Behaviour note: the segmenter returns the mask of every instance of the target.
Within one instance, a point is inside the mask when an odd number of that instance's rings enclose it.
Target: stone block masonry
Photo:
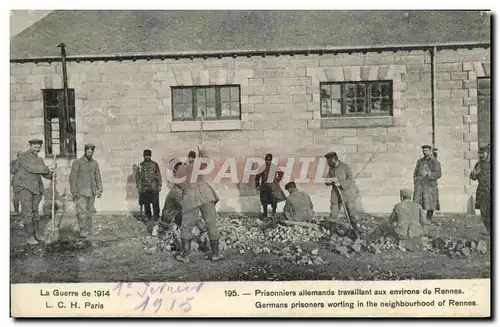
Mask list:
[[[295,56],[237,58],[231,59],[100,62],[68,62],[69,87],[76,91],[76,123],[78,156],[82,155],[84,142],[94,142],[97,146],[95,157],[99,161],[104,184],[104,195],[96,204],[99,211],[123,211],[138,207],[135,202],[125,198],[132,165],[141,161],[143,149],[148,148],[153,151],[153,160],[159,161],[165,178],[169,159],[175,156],[186,157],[189,150],[195,150],[199,140],[199,125],[172,121],[172,106],[171,87],[206,85],[241,85],[241,122],[216,122],[205,124],[205,146],[216,156],[242,158],[253,156],[263,157],[267,151],[282,159],[280,166],[290,157],[313,156],[322,157],[326,151],[337,151],[341,159],[351,165],[356,175],[364,212],[389,212],[397,201],[399,187],[413,188],[412,174],[416,160],[421,156],[421,144],[432,143],[431,109],[432,104],[429,54],[422,51],[381,53]],[[474,49],[465,51],[439,51],[436,58],[436,140],[443,171],[441,201],[443,211],[465,211],[471,183],[463,172],[475,164],[477,145],[477,77],[485,76],[489,71],[490,59],[489,50]],[[60,64],[12,63],[10,71],[11,117],[11,157],[16,149],[26,149],[29,137],[44,137],[42,89],[62,87]],[[323,118],[321,114],[320,82],[341,82],[363,80],[393,80],[394,117]],[[226,184],[215,187],[226,195],[224,207],[233,210],[260,210],[257,198],[242,197],[236,187]],[[329,211],[329,190],[323,185],[304,184],[299,187],[311,194],[317,211]],[[60,187],[66,186],[71,161],[60,159]],[[168,191],[166,183],[161,194],[162,200]]]

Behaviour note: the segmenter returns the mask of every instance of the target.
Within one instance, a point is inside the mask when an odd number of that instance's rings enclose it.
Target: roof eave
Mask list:
[[[74,62],[87,61],[125,61],[148,60],[168,60],[191,59],[225,58],[248,57],[259,56],[264,57],[268,56],[295,55],[326,54],[355,53],[413,51],[425,51],[430,49],[443,50],[448,49],[455,50],[459,49],[490,48],[492,43],[488,42],[466,42],[406,45],[380,45],[356,47],[329,47],[298,49],[280,49],[268,50],[264,49],[258,50],[253,49],[247,50],[222,51],[210,52],[197,52],[161,53],[129,53],[105,55],[87,55],[67,56],[65,60]],[[25,63],[54,62],[61,61],[61,57],[57,56],[46,56],[48,57],[18,58],[11,58],[10,63]]]

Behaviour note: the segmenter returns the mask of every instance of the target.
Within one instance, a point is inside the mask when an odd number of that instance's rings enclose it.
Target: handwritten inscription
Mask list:
[[[132,298],[137,301],[133,309],[142,313],[145,312],[159,313],[160,311],[169,312],[182,312],[186,313],[192,310],[192,304],[196,295],[203,289],[204,282],[179,284],[159,283],[154,284],[147,282],[143,283],[119,282],[113,289],[118,296],[122,296],[126,298]]]

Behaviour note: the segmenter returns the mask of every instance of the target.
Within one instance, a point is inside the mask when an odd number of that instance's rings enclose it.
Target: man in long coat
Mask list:
[[[199,218],[197,213],[201,212],[202,217],[207,227],[212,253],[207,257],[213,261],[217,261],[223,259],[219,252],[219,240],[220,234],[217,225],[217,215],[215,206],[219,200],[219,198],[212,186],[206,182],[201,175],[196,179],[192,178],[195,167],[195,162],[182,165],[175,165],[177,168],[174,174],[175,182],[182,192],[182,224],[180,230],[182,245],[182,253],[176,257],[177,260],[186,263],[190,262],[189,255],[191,247],[191,241],[193,238],[192,230],[196,225]],[[199,148],[200,157],[208,157],[207,153],[200,145]]]
[[[285,219],[293,221],[302,221],[306,222],[312,220],[314,215],[313,204],[309,195],[304,192],[299,190],[294,182],[290,182],[285,185],[285,189],[291,194],[287,197],[283,211],[284,217]]]
[[[161,192],[162,182],[162,178],[160,169],[158,163],[152,160],[151,159],[152,154],[151,150],[147,149],[143,151],[144,161],[140,163],[139,168],[137,171],[136,180],[137,187],[140,195],[141,202],[144,206],[145,210],[145,214],[148,220],[158,221],[160,216],[159,193]],[[151,205],[153,208],[153,215],[151,211]]]
[[[427,211],[427,220],[431,223],[434,212],[440,210],[438,186],[438,181],[442,175],[440,162],[432,155],[432,147],[429,145],[422,146],[423,157],[417,161],[413,176],[414,180],[414,188],[413,201],[421,205],[423,209]]]
[[[34,139],[29,141],[30,146],[29,150],[20,154],[15,164],[11,167],[13,175],[13,183],[14,193],[18,194],[21,205],[21,214],[26,232],[28,237],[27,242],[32,245],[39,244],[35,236],[41,232],[39,224],[39,207],[44,191],[44,186],[41,177],[51,179],[54,173],[55,166],[50,168],[46,166],[42,158],[38,157],[43,140]]]
[[[100,198],[102,194],[103,189],[100,171],[98,163],[93,157],[95,145],[91,144],[85,144],[84,149],[84,155],[80,158],[74,161],[72,165],[69,178],[70,186],[70,190],[76,203],[77,218],[80,231],[80,237],[85,238],[92,235],[93,215],[96,211],[95,206],[95,197]]]
[[[260,173],[256,175],[255,180],[255,185],[258,190],[260,190],[260,199],[263,209],[263,216],[267,218],[268,206],[271,205],[273,215],[276,214],[277,207],[278,203],[284,201],[286,197],[279,183],[283,176],[283,172],[275,165],[271,163],[273,158],[272,154],[266,154],[265,159],[265,165],[264,170]]]
[[[342,205],[342,200],[343,200],[354,229],[357,230],[357,223],[358,219],[356,201],[358,194],[358,190],[350,167],[344,162],[340,161],[336,152],[330,152],[325,155],[329,168],[326,185],[332,187],[330,200],[331,204],[330,209],[330,217],[331,221],[335,221],[337,218]]]
[[[476,197],[475,208],[480,210],[482,219],[489,234],[491,231],[491,171],[490,150],[488,146],[479,148],[479,161],[475,164],[474,168],[470,174],[470,179],[474,181],[478,181],[478,186],[476,192]]]

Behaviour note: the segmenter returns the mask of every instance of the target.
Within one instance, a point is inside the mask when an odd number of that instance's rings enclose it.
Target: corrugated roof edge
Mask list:
[[[434,48],[438,50],[450,49],[455,50],[459,49],[490,48],[491,42],[463,42],[461,43],[451,43],[420,45],[387,45],[363,47],[331,47],[298,49],[286,49],[268,50],[264,49],[258,50],[223,51],[206,53],[198,52],[193,53],[183,52],[169,54],[161,53],[131,53],[100,55],[91,55],[69,56],[65,57],[67,61],[126,61],[147,60],[190,59],[201,58],[206,59],[210,58],[237,57],[270,56],[293,55],[328,54],[326,53],[357,53],[380,52],[414,51],[423,50],[428,50]],[[10,63],[32,63],[61,61],[61,56],[54,57],[24,58],[11,58]]]

